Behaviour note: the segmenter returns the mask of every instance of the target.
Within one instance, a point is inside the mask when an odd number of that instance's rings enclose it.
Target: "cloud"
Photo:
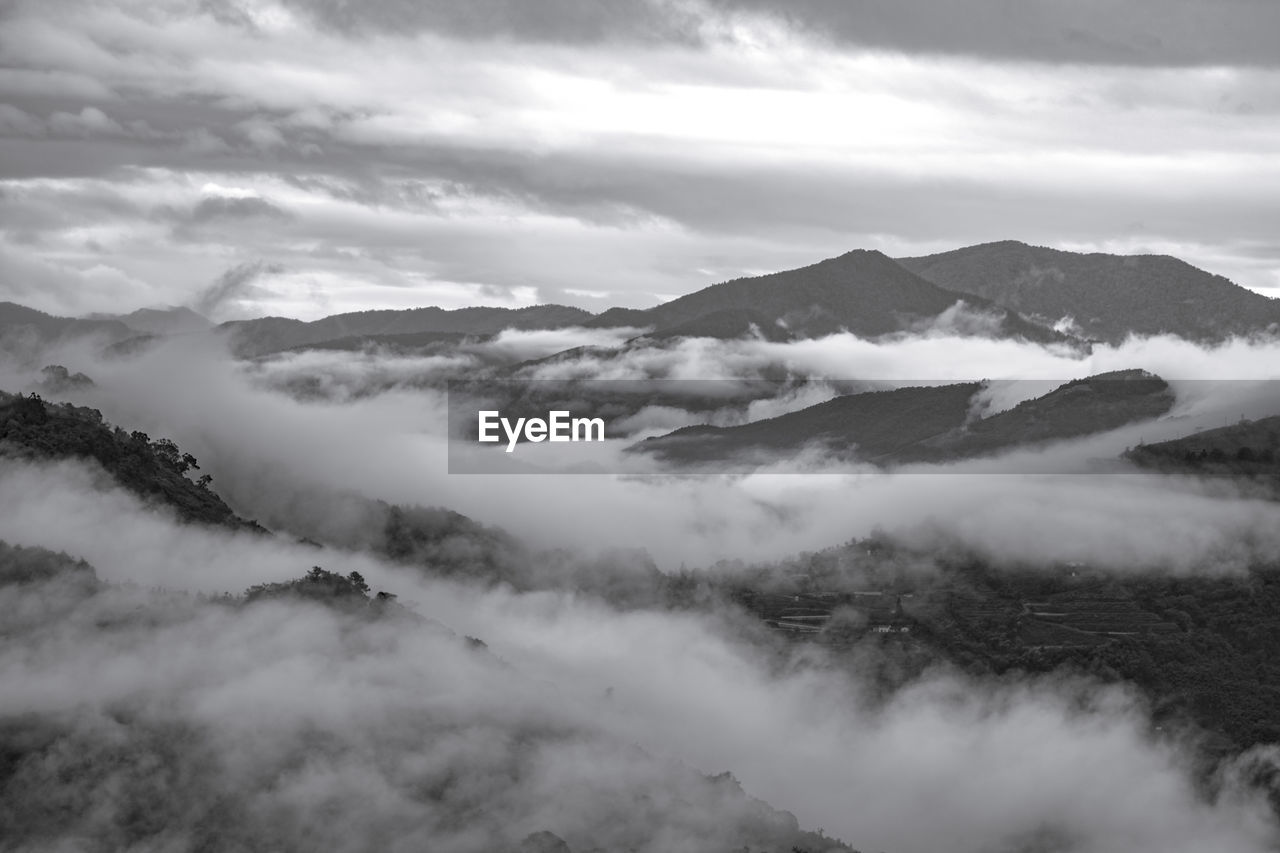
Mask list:
[[[1111,569],[1219,573],[1280,556],[1277,509],[1226,484],[1137,476],[994,476],[934,471],[879,478],[857,471],[803,478],[767,469],[743,478],[450,476],[436,378],[577,343],[617,347],[616,333],[506,334],[485,348],[430,357],[298,355],[248,367],[192,341],[109,362],[84,345],[61,348],[58,360],[99,383],[82,398],[124,426],[172,437],[195,454],[234,507],[283,531],[267,540],[175,525],[81,464],[0,463],[0,537],[88,557],[108,581],[213,592],[297,576],[316,562],[359,572],[446,625],[490,642],[491,658],[439,630],[354,622],[331,612],[284,604],[238,609],[128,586],[85,598],[56,586],[0,592],[0,633],[23,640],[0,647],[0,713],[51,737],[46,762],[23,765],[27,817],[73,793],[77,816],[56,828],[110,841],[118,825],[172,827],[174,846],[210,825],[246,827],[246,843],[489,851],[546,827],[581,848],[704,849],[760,816],[694,771],[735,770],[747,790],[865,848],[986,850],[1040,845],[1104,852],[1274,848],[1275,823],[1236,765],[1214,803],[1197,793],[1182,746],[1153,736],[1143,703],[1127,692],[1052,678],[988,683],[939,668],[884,698],[853,667],[782,655],[729,611],[672,613],[608,606],[578,582],[592,571],[644,580],[646,560],[597,558],[602,548],[646,549],[664,568],[733,558],[766,562],[882,529],[912,545],[964,549],[998,565],[1081,560]],[[1007,236],[1079,249],[1170,251],[1258,288],[1275,285],[1277,247],[1269,226],[1276,177],[1275,10],[1261,3],[967,4],[797,2],[302,4],[215,2],[107,6],[63,1],[13,5],[0,32],[7,70],[0,80],[0,258],[8,295],[61,314],[187,301],[222,315],[560,298],[642,305],[740,274],[797,266],[862,245],[904,256]],[[934,335],[875,343],[844,336],[785,345],[699,340],[579,356],[526,374],[690,378],[784,374],[835,378],[1065,378],[1138,365],[1173,378],[1275,378],[1275,345],[1237,340],[1209,350],[1162,337],[1100,348],[1088,357],[933,330]],[[437,579],[369,552],[373,500],[453,508],[561,554],[523,566],[534,592]],[[1239,389],[1178,383],[1185,424],[1238,416]],[[717,410],[725,423],[805,405],[833,389],[815,384],[784,398]],[[690,419],[676,406],[635,416],[637,430]],[[1121,433],[1061,449],[1064,455],[1114,451]],[[24,387],[36,365],[2,363],[4,387]],[[1010,405],[1025,391],[995,384],[990,405]],[[170,239],[184,215],[202,226]],[[319,549],[288,537],[326,536]]]
[[[56,186],[63,221],[34,252],[55,263],[86,227],[116,232],[120,269],[178,302],[192,277],[219,275],[228,256],[265,258],[307,277],[338,310],[494,299],[527,287],[535,299],[639,306],[750,272],[795,267],[860,246],[911,255],[1009,237],[1076,250],[1173,253],[1258,290],[1277,287],[1276,246],[1266,227],[1275,176],[1276,70],[1212,44],[1235,29],[1265,34],[1262,6],[1234,6],[1191,28],[1207,7],[1182,2],[1154,13],[1109,11],[1119,43],[1139,20],[1154,28],[1164,46],[1130,64],[1089,47],[1071,60],[1040,44],[1072,29],[1091,34],[1108,28],[1094,3],[1057,11],[1037,3],[1009,15],[987,2],[926,13],[914,5],[754,4],[627,4],[627,11],[558,3],[532,17],[521,5],[495,2],[462,11],[458,4],[287,7],[221,4],[210,14],[177,2],[149,17],[130,7],[66,7],[57,21],[43,4],[20,5],[7,22],[3,174],[18,224],[41,212],[23,193],[34,181]],[[234,230],[210,228],[173,246],[159,245],[151,218],[119,218],[92,206],[104,183],[123,195],[157,193],[156,207],[194,208],[205,183],[246,184],[295,215]],[[289,292],[259,304],[266,313],[315,315],[319,305]],[[648,21],[687,30],[695,41],[641,38]],[[1182,62],[1184,30],[1219,60]],[[1026,52],[1064,60],[1027,65]],[[21,238],[23,224],[5,229],[7,243]]]
[[[700,18],[696,5],[665,0],[608,0],[587,5],[569,0],[551,0],[534,8],[517,0],[477,0],[463,5],[440,0],[408,4],[387,0],[381,0],[353,5],[334,0],[312,0],[287,3],[299,13],[312,17],[340,32],[361,35],[428,31],[468,39],[503,39],[573,44],[592,44],[614,40],[689,44],[697,41]]]
[[[6,136],[18,135],[31,136],[41,136],[45,131],[45,126],[41,120],[10,104],[0,104],[0,131]]]
[[[277,219],[290,219],[289,213],[265,199],[253,196],[245,197],[213,196],[203,197],[192,209],[190,217],[193,222],[203,223],[221,219],[237,220],[258,218]]]
[[[261,293],[256,283],[265,277],[278,275],[284,272],[284,268],[277,264],[267,263],[259,260],[241,263],[227,270],[215,281],[197,295],[192,306],[196,312],[208,316],[219,315],[228,303],[255,298]]]
[[[80,397],[128,428],[174,437],[235,507],[282,531],[267,538],[176,524],[81,463],[0,463],[0,540],[59,549],[92,561],[105,581],[137,584],[90,597],[58,586],[0,592],[5,634],[24,638],[0,650],[0,714],[57,727],[48,761],[26,765],[22,791],[83,797],[76,833],[116,833],[135,802],[154,802],[154,823],[194,835],[235,825],[288,847],[302,830],[284,814],[316,815],[307,825],[353,845],[388,831],[435,849],[488,850],[546,828],[581,848],[618,844],[657,851],[702,848],[725,827],[760,826],[759,812],[695,775],[731,769],[745,790],[865,849],[997,849],[1037,843],[1089,851],[1266,850],[1277,830],[1262,795],[1245,783],[1247,762],[1270,762],[1266,750],[1223,767],[1216,798],[1205,798],[1190,770],[1193,745],[1154,733],[1142,700],[1124,690],[1058,678],[975,679],[938,666],[886,692],[866,673],[871,661],[783,651],[733,611],[608,604],[579,580],[596,571],[643,583],[643,559],[596,557],[601,548],[647,547],[666,568],[736,557],[756,563],[846,541],[879,526],[906,544],[976,553],[994,565],[1086,561],[1100,568],[1213,574],[1280,557],[1280,509],[1210,483],[1141,476],[1017,477],[930,472],[889,477],[759,475],[741,478],[453,477],[442,471],[441,398],[399,383],[373,394],[299,401],[263,386],[249,369],[191,341],[172,343],[135,359],[86,364],[89,352],[64,351],[69,369],[87,368],[97,384]],[[559,551],[528,561],[526,591],[392,563],[370,551],[370,498],[456,508]],[[455,632],[484,639],[488,655],[430,626],[363,623],[320,609],[278,603],[243,609],[193,601],[175,590],[216,592],[296,577],[315,564],[360,574]],[[1096,351],[1090,361],[1011,344],[1002,361],[1030,372],[1094,369],[1142,353],[1155,369],[1179,359],[1193,375],[1276,371],[1268,345],[1241,341],[1210,349],[1159,338]],[[736,370],[782,357],[813,367],[859,352],[887,374],[917,369],[908,341],[873,345],[838,338],[791,349],[701,341],[703,369]],[[462,837],[453,831],[455,809],[474,815],[480,801],[503,817]],[[952,356],[963,360],[989,343],[951,338]],[[165,797],[149,794],[158,767],[174,772]],[[212,801],[241,819],[196,821]],[[1224,401],[1193,393],[1187,404],[1205,414]],[[415,363],[372,354],[389,374]],[[314,530],[330,543],[316,547],[290,538]],[[3,385],[21,381],[23,367],[5,363]],[[94,782],[105,767],[117,771],[115,787]],[[73,754],[82,772],[59,774]],[[323,359],[291,368],[332,369]]]
[[[122,304],[146,304],[160,296],[147,282],[133,276],[107,259],[92,258],[85,262],[68,263],[64,261],[44,258],[24,247],[11,249],[0,243],[0,298],[19,302],[28,307],[63,316],[93,311],[112,312],[119,309]]]
[[[22,631],[26,653],[0,652],[0,669],[11,687],[0,701],[6,743],[29,758],[6,773],[9,836],[35,840],[88,838],[123,847],[156,839],[192,847],[270,842],[284,849],[304,849],[322,832],[329,847],[479,851],[515,848],[522,836],[552,827],[582,850],[600,843],[650,851],[694,849],[706,844],[783,843],[795,820],[763,811],[734,788],[706,779],[690,768],[632,747],[589,719],[599,702],[570,701],[446,629],[410,619],[369,620],[285,601],[240,608],[204,602],[179,594],[116,588],[96,592],[63,577],[2,588],[5,631]],[[38,803],[71,800],[86,806],[54,819]],[[28,653],[45,658],[48,666],[30,668]],[[99,642],[109,622],[112,650]]]
[[[77,114],[62,112],[55,112],[48,118],[48,126],[53,133],[77,136],[123,136],[126,130],[96,107],[86,107]]]
[[[1090,458],[1111,458],[1136,442],[1239,419],[1243,383],[1176,383],[1186,406],[1162,427],[1143,426],[1063,448],[1060,457],[1012,457],[1003,464],[882,476],[855,470],[798,477],[794,461],[741,477],[449,475],[444,396],[424,378],[431,371],[471,370],[469,363],[393,357],[375,352],[359,355],[307,354],[247,369],[177,343],[130,361],[95,364],[59,357],[57,363],[89,373],[98,385],[78,399],[103,410],[109,420],[173,439],[196,455],[236,511],[277,528],[309,535],[317,508],[351,493],[407,505],[446,506],[477,520],[508,529],[538,548],[646,548],[662,568],[710,564],[720,559],[770,560],[847,541],[881,528],[922,541],[949,541],[1007,563],[1036,558],[1092,561],[1119,570],[1160,567],[1178,571],[1234,571],[1249,560],[1280,558],[1274,506],[1194,481],[1122,474],[992,475],[990,471],[1077,471]],[[1088,360],[1027,345],[973,339],[872,343],[838,337],[780,346],[758,342],[685,341],[675,350],[655,349],[577,365],[581,376],[697,378],[765,376],[781,365],[800,377],[855,373],[863,377],[919,381],[928,369],[937,381],[982,378],[1067,379],[1140,365],[1174,379],[1276,378],[1271,345],[1238,341],[1209,349],[1170,339],[1138,340],[1117,348],[1099,347]],[[591,461],[610,471],[629,470],[619,457],[626,440],[590,446]],[[726,421],[772,411],[735,403],[716,415]],[[631,424],[639,430],[663,424],[651,409]],[[701,419],[675,410],[662,416],[667,424]],[[773,403],[773,411],[810,402],[799,395]],[[1020,397],[1005,385],[995,398],[1008,405]],[[808,471],[832,472],[831,466],[817,457]],[[305,389],[296,399],[279,393],[280,388]],[[23,387],[30,378],[15,377],[9,387]]]
[[[1219,4],[1202,0],[1138,0],[1121,6],[1094,0],[1063,5],[1052,0],[1032,0],[1012,7],[996,0],[941,5],[923,0],[880,0],[852,5],[835,0],[802,0],[786,3],[775,0],[707,0],[710,7],[726,13],[751,12],[770,16],[815,36],[849,44],[907,52],[960,54],[982,59],[1009,59],[1037,63],[1094,63],[1128,65],[1280,65],[1280,50],[1261,34],[1280,25],[1280,12],[1271,7],[1243,0]]]
[[[840,44],[891,51],[954,54],[983,59],[1009,59],[1039,63],[1096,63],[1126,65],[1280,65],[1280,52],[1264,34],[1280,25],[1275,9],[1243,0],[1218,5],[1204,0],[1179,0],[1173,3],[1144,0],[1121,7],[1093,0],[1068,6],[1046,0],[1034,0],[1011,9],[995,0],[939,6],[926,0],[850,4],[834,0],[704,0],[682,3],[652,0],[584,5],[559,1],[540,5],[536,14],[516,0],[483,0],[463,6],[437,2],[408,5],[387,0],[352,5],[325,0],[289,5],[339,31],[359,35],[430,32],[456,38],[591,45],[618,42],[702,44],[719,39],[767,38],[771,28],[783,28]]]
[[[985,681],[936,667],[888,692],[865,673],[871,661],[781,649],[731,611],[618,609],[569,589],[527,593],[434,579],[360,554],[172,524],[75,464],[36,466],[6,462],[0,469],[0,536],[23,545],[41,541],[95,561],[105,581],[137,583],[96,592],[67,578],[0,586],[5,634],[20,639],[0,649],[0,713],[43,760],[18,765],[17,802],[74,799],[87,807],[42,832],[122,839],[121,833],[164,832],[192,843],[243,836],[304,847],[314,831],[353,849],[388,835],[434,849],[491,851],[540,829],[557,833],[577,849],[698,850],[720,842],[736,846],[789,823],[697,775],[731,769],[746,791],[862,848],[987,850],[1039,841],[1085,851],[1267,850],[1277,832],[1263,795],[1242,782],[1247,761],[1269,761],[1265,752],[1224,766],[1214,799],[1204,797],[1190,771],[1192,744],[1154,734],[1142,701],[1124,689],[1047,676]],[[191,599],[181,589],[212,590],[298,576],[314,563],[363,573],[375,587],[391,589],[435,624],[355,618],[326,608],[280,601],[243,607]],[[48,810],[24,807],[13,825],[29,832]],[[470,647],[460,635],[481,637],[488,649]]]

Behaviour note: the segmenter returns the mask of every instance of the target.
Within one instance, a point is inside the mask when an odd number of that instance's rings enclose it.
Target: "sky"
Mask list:
[[[1173,254],[1254,290],[1280,296],[1280,40],[1280,6],[1268,0],[1130,0],[1125,1],[719,0],[467,0],[121,0],[3,0],[0,4],[0,297],[64,316],[187,304],[218,320],[277,314],[305,319],[369,308],[565,303],[596,310],[615,305],[642,307],[734,277],[796,267],[860,247],[911,256],[1005,238],[1076,251]]]

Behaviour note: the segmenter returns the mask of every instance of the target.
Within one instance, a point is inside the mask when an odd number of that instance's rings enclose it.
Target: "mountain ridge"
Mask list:
[[[940,286],[988,299],[1051,325],[1070,318],[1086,337],[1117,344],[1131,334],[1145,335],[1172,334],[1191,340],[1216,342],[1232,336],[1271,332],[1280,329],[1280,301],[1247,289],[1170,255],[1079,253],[1008,240],[974,245],[926,256],[897,258],[898,263]]]
[[[449,310],[434,306],[400,310],[382,309],[336,314],[310,322],[281,317],[268,317],[222,323],[216,328],[229,336],[237,355],[252,356],[336,340],[363,337],[436,333],[458,333],[480,335],[493,335],[507,329],[553,329],[581,325],[594,316],[583,309],[553,304],[545,304],[518,308],[479,306]]]
[[[635,443],[628,450],[651,454],[662,461],[698,465],[745,459],[779,459],[813,446],[835,456],[883,466],[916,463],[944,463],[1098,433],[1167,413],[1175,400],[1169,386],[1158,376],[1136,369],[1104,373],[1068,382],[1011,408],[982,417],[975,416],[977,396],[987,385],[977,382],[904,387],[846,395],[778,416],[731,427],[691,426]]]
[[[778,342],[845,332],[871,339],[936,329],[1039,343],[1088,347],[1081,338],[1116,343],[1131,335],[1173,334],[1195,341],[1220,341],[1230,336],[1280,332],[1280,301],[1254,292],[1171,256],[1078,253],[1007,240],[969,246],[932,255],[894,259],[875,249],[857,249],[798,268],[718,282],[649,308],[610,308],[598,314],[572,305],[542,304],[517,308],[478,306],[448,310],[437,306],[345,312],[310,321],[274,316],[224,322],[212,328],[229,338],[235,355],[249,358],[343,340],[346,348],[393,335],[495,335],[507,329],[546,330],[570,327],[643,329],[640,340],[698,337],[733,339],[749,336]],[[118,351],[132,351],[163,335],[202,331],[208,320],[186,308],[142,309],[126,315],[93,315],[83,318],[59,317],[9,302],[0,303],[0,329],[24,329],[38,341],[58,342],[75,335],[105,335]]]
[[[1042,343],[1067,342],[1069,337],[1035,324],[986,299],[948,291],[920,277],[877,250],[857,249],[798,268],[717,283],[648,309],[610,309],[597,316],[590,325],[601,327],[622,325],[652,327],[651,337],[678,335],[681,329],[707,327],[741,334],[753,325],[768,339],[812,338],[844,331],[869,339],[906,331],[936,321],[963,301],[975,312],[992,314],[1001,335]]]

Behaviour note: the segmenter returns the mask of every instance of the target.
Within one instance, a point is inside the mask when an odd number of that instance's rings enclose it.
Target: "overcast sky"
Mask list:
[[[1172,253],[1253,289],[1280,296],[1280,7],[1274,0],[522,0],[84,0],[0,1],[0,297],[64,315],[189,303],[217,319],[273,314],[310,318],[362,308],[563,302],[597,310],[611,304],[642,306],[736,276],[798,266],[860,247],[911,255],[1008,238],[1071,250]]]

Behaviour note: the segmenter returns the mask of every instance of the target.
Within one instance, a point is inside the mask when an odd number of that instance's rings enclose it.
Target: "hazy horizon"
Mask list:
[[[645,305],[603,304],[581,305],[571,301],[557,303],[539,302],[522,305],[488,304],[482,300],[473,304],[448,307],[431,303],[404,305],[393,308],[376,306],[355,307],[339,312],[303,315],[250,314],[233,319],[237,321],[262,319],[273,316],[281,316],[306,322],[342,313],[385,310],[410,310],[432,308],[454,311],[472,307],[490,307],[514,309],[554,304],[580,308],[597,315],[613,307],[634,308],[648,308],[733,279],[700,283],[688,291],[670,294],[664,299],[658,299]],[[137,311],[157,310],[164,311],[187,309],[210,319],[200,310],[199,301],[204,294],[219,288],[216,282],[186,303],[159,303],[141,306],[126,312],[97,311],[65,315],[80,318],[121,317]],[[1023,244],[1035,247],[1076,254],[1101,254],[1125,257],[1172,257],[1178,260],[1186,259],[1164,253],[1142,252],[1083,252],[1052,245]],[[1016,240],[993,240],[939,249],[928,254],[938,254],[973,247],[1011,242],[1022,243]],[[873,247],[857,246],[836,254],[800,264],[800,268],[856,251],[872,251],[887,254]],[[1280,290],[1274,293],[1266,289],[1253,289],[1256,293],[1280,300]],[[787,270],[757,270],[741,277],[749,277]],[[898,255],[891,258],[897,260],[914,256]],[[1211,269],[1203,269],[1210,274],[1219,274]],[[1244,287],[1238,281],[1230,283]]]

